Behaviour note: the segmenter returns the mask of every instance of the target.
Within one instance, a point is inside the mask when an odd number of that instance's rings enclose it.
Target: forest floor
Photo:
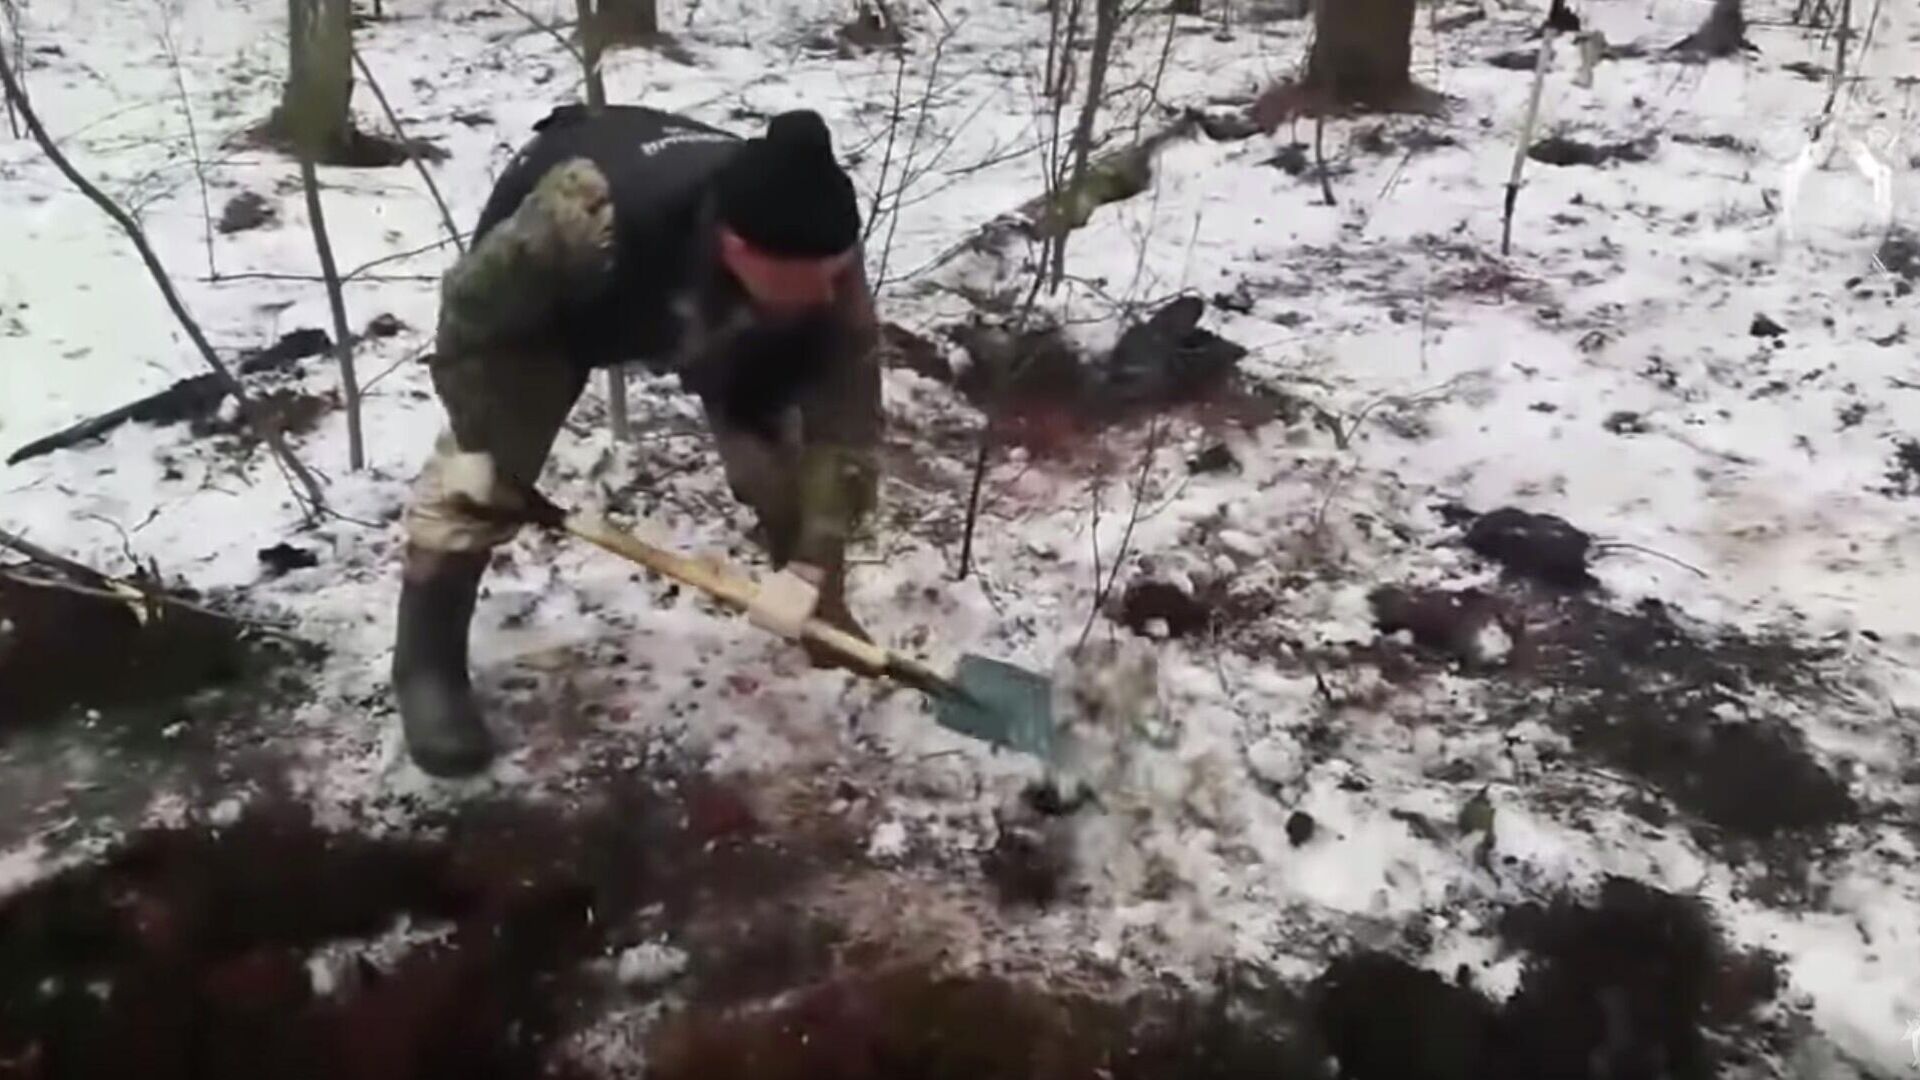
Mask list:
[[[666,9],[672,44],[611,54],[608,92],[748,132],[786,107],[820,109],[870,206],[869,260],[889,329],[887,482],[850,602],[876,637],[944,664],[973,651],[1053,672],[1101,799],[1066,813],[1035,804],[1039,766],[936,728],[915,695],[824,671],[702,601],[575,541],[529,532],[501,550],[475,618],[474,673],[506,752],[484,778],[436,783],[405,761],[387,687],[402,505],[442,421],[424,365],[451,246],[412,166],[321,170],[366,399],[368,468],[349,472],[338,374],[314,330],[331,326],[294,164],[250,136],[278,94],[285,6],[266,0],[32,0],[21,28],[32,100],[76,166],[137,214],[192,309],[324,478],[333,514],[308,522],[272,460],[216,395],[0,468],[0,528],[114,576],[142,571],[234,621],[63,588],[0,556],[0,1076],[1308,1078],[1689,1077],[1893,1078],[1920,1068],[1920,371],[1911,342],[1920,239],[1912,229],[1911,16],[1881,11],[1835,108],[1841,150],[1797,190],[1789,168],[1827,99],[1832,39],[1787,23],[1791,3],[1752,4],[1754,52],[1701,64],[1668,54],[1706,4],[1588,4],[1614,50],[1583,88],[1559,45],[1507,255],[1500,220],[1543,10],[1448,2],[1420,12],[1414,70],[1447,110],[1250,130],[1229,121],[1303,59],[1310,25],[1259,3],[1220,18],[1141,13],[1127,26],[1098,133],[1108,149],[1166,130],[1146,191],[1094,211],[1035,310],[1055,329],[1015,336],[1034,250],[1004,219],[1043,190],[1045,10],[978,0],[904,9],[906,51],[867,41],[839,9],[712,0]],[[38,438],[201,373],[126,240],[23,139],[0,141],[0,446],[12,455]],[[463,228],[535,121],[580,93],[576,65],[553,37],[491,0],[389,0],[356,41],[411,135],[447,152],[429,166]],[[542,481],[549,493],[751,567],[756,557],[690,400],[668,381],[633,379],[634,442],[612,443],[598,383],[578,407]],[[1035,359],[987,475],[968,576],[958,581],[985,372]],[[1843,140],[1858,139],[1891,169],[1883,200]],[[359,122],[385,130],[363,81]]]

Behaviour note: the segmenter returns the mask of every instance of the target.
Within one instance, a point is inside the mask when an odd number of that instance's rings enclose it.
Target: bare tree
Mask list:
[[[5,35],[0,37],[0,50],[12,49],[12,65],[24,81],[25,65],[22,8],[24,0],[0,0],[0,21],[4,21]],[[6,105],[11,133],[15,139],[23,134],[12,96],[8,96]],[[20,89],[24,96],[24,85]]]
[[[347,161],[355,140],[351,111],[353,84],[351,33],[351,0],[288,0],[288,67],[281,102],[269,125],[274,134],[296,141],[325,161]]]
[[[1108,73],[1121,20],[1121,0],[1095,0],[1095,24],[1084,98],[1071,145],[1072,169],[1065,185],[1065,191],[1079,193],[1085,186],[1095,124],[1103,101]],[[1052,246],[1047,272],[1049,290],[1057,289],[1064,277],[1067,230],[1057,229],[1049,239]]]
[[[602,42],[642,43],[657,39],[660,34],[657,0],[599,0],[594,14]]]
[[[1401,101],[1411,89],[1411,39],[1415,10],[1414,0],[1322,0],[1316,5],[1314,42],[1308,61],[1307,84],[1330,93],[1337,102],[1389,107]]]
[[[1316,0],[1315,31],[1304,80],[1279,84],[1263,93],[1253,108],[1256,121],[1267,131],[1296,116],[1334,111],[1436,111],[1440,98],[1414,83],[1411,72],[1411,44],[1416,0]]]

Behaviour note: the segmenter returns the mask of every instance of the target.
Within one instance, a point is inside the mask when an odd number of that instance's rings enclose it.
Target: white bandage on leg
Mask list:
[[[427,550],[447,552],[470,552],[487,550],[509,541],[518,531],[512,523],[481,520],[462,510],[463,497],[486,506],[495,499],[497,475],[490,455],[460,451],[450,431],[444,431],[436,441],[434,451],[416,481],[401,524],[409,544]]]
[[[443,492],[448,496],[462,496],[480,506],[492,505],[496,496],[497,473],[492,456],[485,453],[457,452],[446,457],[442,462],[441,471]]]

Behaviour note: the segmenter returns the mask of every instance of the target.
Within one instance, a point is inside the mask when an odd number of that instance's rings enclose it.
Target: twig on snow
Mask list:
[[[1610,551],[1621,550],[1634,551],[1664,560],[1690,572],[1703,579],[1709,579],[1710,575],[1702,569],[1665,553],[1633,543],[1621,541],[1606,541],[1596,545],[1596,554],[1603,554]]]
[[[413,145],[403,125],[369,66],[357,47],[350,47],[352,59],[368,86],[393,130],[397,140],[404,148]],[[462,253],[465,249],[461,236],[448,205],[429,170],[422,154],[408,152],[409,156],[435,204],[450,240]]]
[[[979,435],[964,526],[960,561],[956,580],[965,580],[970,573],[973,553],[973,542],[980,510],[983,486],[993,447],[993,430],[992,421],[990,417],[984,420]]]
[[[1132,503],[1119,547],[1108,570],[1104,583],[1099,585],[1085,624],[1074,648],[1075,653],[1086,643],[1099,613],[1106,605],[1116,584],[1130,550],[1132,537],[1140,520],[1147,482],[1157,458],[1157,452],[1168,423],[1164,418],[1156,418],[1149,430],[1148,440],[1143,452],[1141,465],[1132,488]],[[1097,527],[1096,523],[1094,540],[1097,554]]]
[[[584,70],[592,70],[586,58],[570,39],[554,24],[544,21],[531,13],[512,0],[498,0],[501,5],[518,15],[534,28],[550,36],[581,64]]]
[[[64,177],[120,227],[132,241],[169,308],[203,358],[238,401],[243,414],[295,483],[296,498],[304,495],[308,517],[325,509],[325,498],[317,479],[292,451],[277,423],[265,412],[216,352],[180,299],[169,276],[139,225],[107,195],[77,171],[45,128],[20,87],[10,63],[0,49],[0,80],[7,98],[17,109],[33,138]]]
[[[181,61],[172,28],[172,12],[170,4],[161,11],[161,40],[169,60],[176,90],[186,124],[203,214],[203,235],[209,277],[218,277],[205,163],[197,136],[197,126],[184,79]]]

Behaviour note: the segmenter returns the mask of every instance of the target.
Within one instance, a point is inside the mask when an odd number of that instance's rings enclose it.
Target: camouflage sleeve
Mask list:
[[[800,399],[803,445],[799,463],[800,520],[795,559],[836,571],[843,565],[846,545],[877,503],[879,471],[878,452],[883,427],[882,384],[877,355],[878,329],[871,292],[861,262],[856,258],[839,292],[838,323],[827,373]]]
[[[606,177],[586,159],[572,159],[549,170],[509,217],[492,229],[447,272],[442,281],[437,347],[442,354],[459,355],[526,343],[547,327],[568,296],[591,290],[612,265],[613,210]]]

